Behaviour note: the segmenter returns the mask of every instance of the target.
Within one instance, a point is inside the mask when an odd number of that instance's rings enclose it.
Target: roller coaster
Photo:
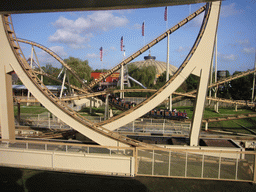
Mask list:
[[[202,79],[208,79],[210,63],[212,56],[219,15],[220,2],[214,2],[204,6],[177,24],[133,54],[105,74],[100,78],[85,86],[84,83],[68,65],[64,63],[62,59],[50,50],[41,45],[21,39],[17,39],[12,22],[10,14],[2,15],[1,20],[3,24],[1,27],[1,37],[5,37],[3,43],[1,50],[1,55],[4,55],[3,61],[9,64],[2,64],[2,67],[5,68],[4,76],[8,79],[9,72],[14,70],[24,84],[31,92],[39,102],[43,104],[47,109],[73,128],[101,145],[112,146],[142,146],[152,148],[153,146],[122,136],[112,131],[142,116],[155,107],[171,94],[175,94],[175,90],[179,87],[192,72],[198,75]],[[143,102],[117,116],[103,122],[97,124],[93,123],[80,115],[67,106],[64,101],[56,97],[53,93],[49,91],[43,83],[37,76],[39,74],[48,75],[42,72],[36,72],[30,67],[21,50],[18,42],[28,43],[38,47],[46,51],[56,59],[79,80],[83,88],[72,87],[85,94],[74,97],[71,99],[80,99],[84,97],[90,97],[107,93],[108,92],[92,93],[91,89],[98,83],[143,53],[199,15],[203,12],[205,12],[204,20],[197,38],[190,52],[182,64],[171,79],[161,88],[157,91],[149,98]],[[202,115],[204,103],[206,96],[205,91],[208,85],[201,81],[199,86],[198,93],[196,97],[198,102],[195,108],[195,114],[192,121],[191,138],[191,146],[197,146],[200,127],[202,120]],[[6,127],[2,125],[3,138],[10,138],[10,127]],[[3,100],[8,100],[9,92],[7,87],[3,87],[8,91]],[[189,96],[194,97],[192,93],[188,93],[182,96]],[[205,61],[199,61],[202,56],[204,56]]]

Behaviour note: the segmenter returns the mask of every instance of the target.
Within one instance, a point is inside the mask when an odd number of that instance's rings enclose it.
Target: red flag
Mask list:
[[[121,38],[121,51],[123,51],[123,35]]]
[[[164,18],[165,21],[167,21],[167,7],[165,7]]]
[[[100,61],[102,61],[103,55],[103,48],[101,46],[100,51]]]
[[[143,21],[142,28],[142,36],[144,36],[144,31],[145,25]]]

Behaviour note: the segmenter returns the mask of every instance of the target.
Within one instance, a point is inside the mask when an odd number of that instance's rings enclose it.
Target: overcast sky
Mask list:
[[[185,5],[168,7],[168,22],[164,21],[164,13],[165,7],[121,10],[107,11],[60,12],[52,13],[20,14],[11,15],[17,37],[27,39],[41,44],[51,49],[64,59],[70,56],[89,61],[89,65],[94,69],[111,68],[118,64],[124,58],[123,53],[120,48],[120,40],[123,35],[126,57],[132,54],[140,48],[146,43],[149,42],[164,32],[168,26],[170,28],[205,4],[193,4],[191,5]],[[256,5],[256,0],[227,0],[222,2],[221,14],[218,31],[218,70],[229,70],[231,74],[235,71],[243,71],[254,68],[255,57]],[[182,63],[193,44],[199,31],[202,21],[203,13],[201,15],[171,35],[170,40],[170,64],[174,65],[178,67]],[[165,39],[151,49],[151,54],[155,56],[158,61],[166,61],[167,41]],[[60,64],[56,63],[53,58],[39,49],[35,49],[42,67],[47,63],[51,63],[55,66],[60,67]],[[21,44],[24,53],[27,58],[31,56],[31,47],[25,44]],[[103,62],[100,61],[100,47],[103,47]],[[149,54],[148,51],[134,61],[144,60],[143,57]],[[145,37],[142,36],[142,23],[145,22]]]

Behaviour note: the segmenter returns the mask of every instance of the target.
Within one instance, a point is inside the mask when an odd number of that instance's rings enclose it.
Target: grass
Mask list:
[[[47,112],[49,111],[45,108],[41,106],[33,106],[21,105],[20,107],[20,111],[21,113],[34,114],[40,114],[46,112]],[[16,116],[18,112],[18,107],[16,106],[14,106],[14,115]]]
[[[243,119],[227,121],[213,122],[209,123],[208,128],[211,129],[234,132],[242,133],[247,134],[254,134],[248,130],[243,128],[241,125],[252,130],[256,132],[256,118],[246,118],[248,119]],[[252,113],[255,112],[249,109],[240,109],[236,111],[232,108],[219,108],[219,113],[217,113],[211,108],[206,108],[204,112],[203,118],[215,118],[219,117],[232,116],[242,114]],[[31,114],[35,115],[43,113],[48,111],[47,109],[41,106],[30,106],[22,105],[20,109],[22,114]],[[89,108],[85,108],[80,111],[79,113],[83,116],[103,116],[105,110],[104,106],[99,108],[92,108],[92,114],[89,114],[90,110]],[[193,113],[193,107],[176,107],[177,111],[182,111],[186,110],[187,113],[189,118],[192,119]],[[17,106],[14,106],[14,113],[16,117],[17,115]],[[120,111],[114,110],[113,111],[114,115],[121,113]],[[202,124],[202,128],[204,128],[204,124]]]

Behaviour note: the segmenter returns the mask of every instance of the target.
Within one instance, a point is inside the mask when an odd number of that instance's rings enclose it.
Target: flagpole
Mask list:
[[[253,82],[252,95],[251,102],[255,101],[254,100],[254,96],[255,84],[255,72],[254,73],[253,78]],[[255,70],[256,66],[256,49],[255,51],[255,56],[254,69]]]
[[[169,81],[169,73],[170,75],[169,66],[169,45],[170,37],[170,33],[168,33],[167,38],[167,55],[166,70],[166,82]],[[164,19],[166,22],[166,32],[168,29],[168,9],[169,8],[165,7]],[[172,108],[172,95],[169,95],[171,96],[168,98],[169,102],[168,100],[169,104],[169,109],[171,112]],[[168,104],[167,105],[168,107]]]
[[[124,67],[122,64],[120,71],[120,78],[121,76],[120,83],[120,90],[124,90]],[[123,49],[124,45],[123,47],[123,35],[121,38],[121,50],[123,53],[123,59],[124,61],[125,53]],[[120,98],[123,99],[124,97],[124,93],[122,92],[120,92]]]

